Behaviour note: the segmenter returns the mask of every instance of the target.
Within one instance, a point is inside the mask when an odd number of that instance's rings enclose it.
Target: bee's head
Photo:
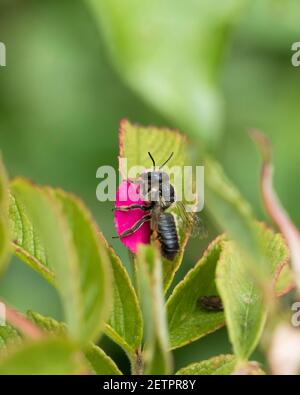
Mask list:
[[[172,152],[166,161],[156,170],[156,166],[155,161],[150,152],[148,152],[148,153],[153,164],[153,170],[151,171],[146,171],[140,175],[143,181],[148,183],[148,184],[152,183],[156,183],[160,184],[169,182],[169,177],[167,173],[160,170],[169,162],[169,161],[172,157],[174,153]]]
[[[141,177],[142,181],[150,185],[151,184],[155,184],[159,185],[163,183],[168,183],[169,181],[169,176],[166,172],[160,171],[147,171],[143,173],[142,172]]]
[[[148,152],[153,164],[153,170],[150,171],[148,170],[141,174],[142,194],[145,197],[149,197],[151,201],[157,201],[163,194],[169,193],[170,189],[170,180],[169,175],[165,172],[160,169],[170,160],[173,155],[173,152],[166,161],[156,170],[156,165],[152,155]],[[148,195],[150,192],[150,198]]]

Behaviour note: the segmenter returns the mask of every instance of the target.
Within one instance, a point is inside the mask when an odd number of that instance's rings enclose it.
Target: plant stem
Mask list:
[[[277,226],[286,240],[290,250],[291,260],[291,267],[294,273],[298,296],[300,293],[300,232],[292,221],[282,205],[273,187],[272,147],[270,142],[264,134],[256,130],[251,130],[250,135],[260,149],[263,161],[261,172],[261,192],[265,208],[270,217]]]
[[[131,369],[132,375],[143,375],[144,373],[144,365],[143,354],[141,349],[137,349],[134,354],[131,358]],[[133,275],[133,283],[139,303],[141,303],[138,280],[138,271],[136,255],[129,251],[129,257],[131,264]]]
[[[132,375],[143,375],[144,373],[144,363],[142,351],[139,349],[138,351],[137,349],[132,359],[131,360],[131,371]]]

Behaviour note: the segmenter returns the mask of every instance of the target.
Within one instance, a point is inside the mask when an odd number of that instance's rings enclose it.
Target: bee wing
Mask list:
[[[184,203],[180,201],[176,201],[178,202],[175,202],[175,208],[178,219],[178,221],[180,225],[183,229],[186,232],[190,233],[191,237],[205,239],[203,238],[207,238],[207,233],[206,229],[202,220],[198,214],[194,212],[188,212],[185,207]]]

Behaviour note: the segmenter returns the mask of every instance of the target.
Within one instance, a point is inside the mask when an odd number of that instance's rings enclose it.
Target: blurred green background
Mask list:
[[[145,124],[166,125],[183,129],[200,146],[206,145],[223,165],[231,178],[250,202],[260,219],[264,219],[259,193],[259,157],[247,134],[248,129],[254,127],[262,130],[271,138],[274,148],[275,184],[283,203],[298,226],[300,226],[299,150],[300,136],[300,69],[291,65],[291,44],[300,40],[300,4],[298,0],[224,0],[224,2],[202,0],[130,0],[126,1],[114,0],[0,0],[0,41],[7,45],[7,67],[0,67],[0,146],[10,176],[24,175],[39,183],[62,187],[79,195],[93,212],[102,231],[125,261],[127,254],[120,242],[110,240],[114,233],[112,203],[97,203],[95,192],[97,184],[96,171],[100,165],[117,166],[118,143],[117,138],[119,120],[124,117],[134,122]],[[62,312],[57,294],[45,281],[15,259],[0,282],[0,296],[22,311],[30,309],[62,319]],[[228,352],[230,347],[225,330],[221,330],[189,346],[175,352],[175,362],[177,367],[221,353]],[[203,211],[203,219],[209,235],[205,241],[192,240],[187,250],[183,266],[177,278],[183,275],[201,255],[203,248],[217,232]],[[123,353],[106,339],[102,339],[103,346],[126,369]]]

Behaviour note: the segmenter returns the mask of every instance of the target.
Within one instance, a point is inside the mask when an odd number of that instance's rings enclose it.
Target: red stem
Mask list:
[[[298,293],[300,293],[300,233],[281,204],[273,188],[273,170],[271,160],[271,146],[269,141],[265,135],[255,130],[250,133],[252,138],[258,145],[262,153],[263,163],[261,173],[261,186],[263,201],[267,212],[279,229],[285,238],[289,247],[291,258],[291,265],[294,272]]]

